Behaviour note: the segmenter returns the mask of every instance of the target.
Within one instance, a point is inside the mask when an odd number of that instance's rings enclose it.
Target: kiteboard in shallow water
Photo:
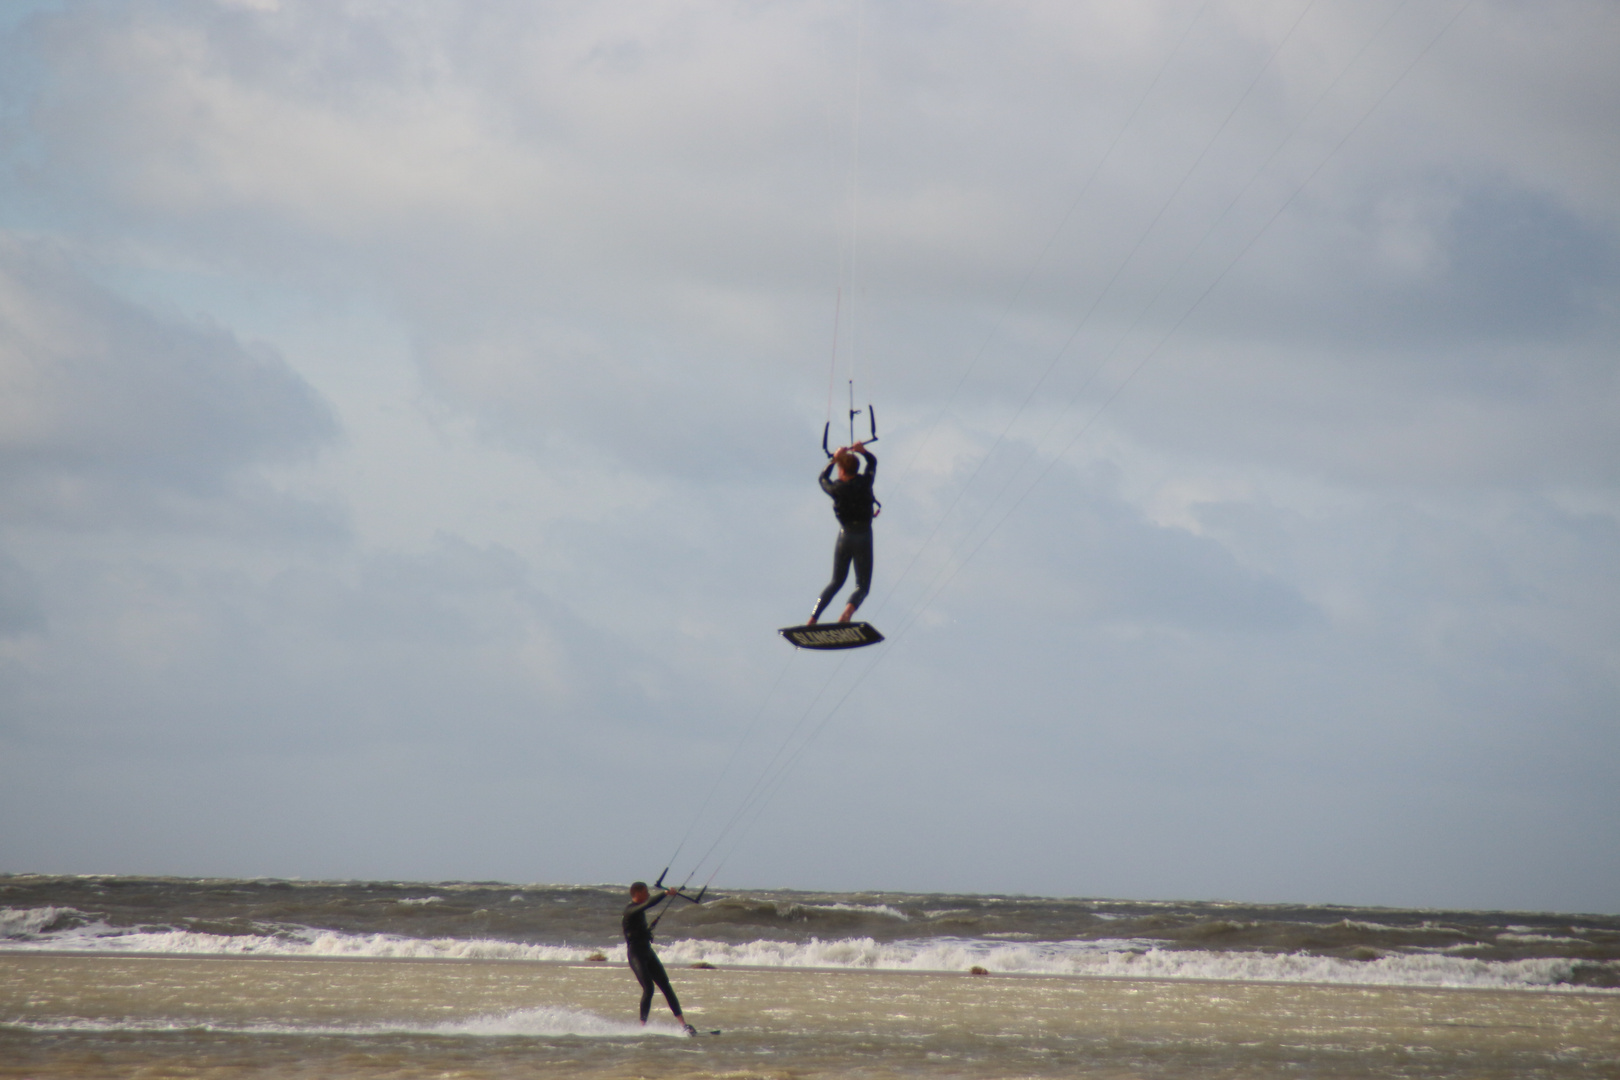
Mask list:
[[[820,650],[829,650],[855,648],[878,643],[884,640],[883,635],[867,622],[836,622],[825,624],[812,624],[779,629],[779,633],[797,647]]]

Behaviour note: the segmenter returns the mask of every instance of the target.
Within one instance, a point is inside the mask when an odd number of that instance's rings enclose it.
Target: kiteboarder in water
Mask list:
[[[646,882],[636,881],[630,887],[630,904],[624,909],[622,924],[630,967],[642,989],[639,1009],[640,1019],[643,1024],[647,1022],[655,985],[662,992],[673,1014],[688,1035],[695,1036],[698,1032],[684,1020],[679,1002],[666,973],[652,946],[652,932],[646,920],[646,911],[680,892],[675,888],[668,888],[652,899]]]
[[[836,544],[832,580],[822,592],[807,625],[814,625],[846,580],[851,562],[855,566],[856,587],[838,621],[848,622],[867,595],[870,587],[873,562],[872,522],[880,507],[872,491],[878,464],[875,456],[859,441],[850,446],[838,448],[820,476],[820,486],[833,499],[835,515],[842,526]],[[867,462],[865,472],[858,472],[857,453]],[[832,479],[831,474],[836,466],[839,478]]]

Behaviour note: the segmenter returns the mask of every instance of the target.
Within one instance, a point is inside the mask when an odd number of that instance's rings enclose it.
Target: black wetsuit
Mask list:
[[[820,595],[812,617],[817,620],[847,579],[851,561],[855,566],[856,586],[847,603],[857,609],[869,593],[873,564],[872,525],[876,504],[873,488],[878,463],[875,455],[863,448],[859,452],[868,464],[865,471],[844,479],[831,479],[836,462],[830,462],[820,476],[821,488],[833,499],[835,514],[842,526],[836,543],[832,579]]]
[[[626,906],[622,920],[622,927],[627,946],[629,964],[642,989],[639,1011],[641,1021],[645,1023],[648,1017],[655,985],[662,992],[672,1011],[677,1017],[681,1017],[681,1008],[663,967],[652,946],[652,934],[646,919],[646,911],[667,899],[666,893],[660,892],[641,904],[633,903]]]

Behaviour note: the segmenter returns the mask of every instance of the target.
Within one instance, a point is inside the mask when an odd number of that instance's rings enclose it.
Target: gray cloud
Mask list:
[[[10,637],[45,629],[46,622],[41,604],[38,585],[25,567],[0,551],[0,637]]]
[[[7,134],[0,220],[17,237],[0,250],[1,409],[0,815],[29,825],[0,851],[9,868],[587,879],[644,875],[687,824],[661,800],[706,786],[744,744],[712,807],[721,822],[789,732],[820,729],[725,875],[738,882],[1593,908],[1614,895],[1616,624],[1615,162],[1613,16],[1596,0],[1476,3],[1438,40],[1453,4],[870,5],[859,69],[849,6],[443,4],[419,9],[185,2],[47,5],[3,29]],[[801,617],[824,576],[835,523],[814,483],[841,287],[834,414],[851,359],[883,422],[878,585],[867,611],[892,641],[851,664],[787,653],[771,630]],[[860,183],[851,138],[859,77]]]
[[[1620,260],[1611,230],[1599,222],[1584,219],[1551,194],[1476,177],[1463,181],[1394,178],[1367,194],[1368,202],[1344,216],[1340,208],[1320,208],[1316,220],[1302,219],[1277,239],[1299,271],[1285,289],[1286,305],[1278,309],[1278,283],[1271,277],[1258,281],[1243,267],[1236,290],[1249,294],[1223,314],[1222,322],[1235,333],[1240,324],[1252,332],[1261,309],[1277,313],[1264,324],[1263,336],[1309,346],[1328,335],[1378,350],[1421,345],[1453,350],[1457,342],[1561,341],[1607,331],[1616,314],[1609,300],[1620,281]]]
[[[267,349],[245,347],[229,332],[159,318],[90,283],[45,245],[0,237],[0,378],[7,384],[0,447],[0,486],[13,526],[32,519],[100,528],[112,522],[181,517],[232,492],[247,467],[305,458],[336,435],[335,421],[312,389]]]

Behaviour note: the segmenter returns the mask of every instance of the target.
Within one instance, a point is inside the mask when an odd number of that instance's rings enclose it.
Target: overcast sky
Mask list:
[[[1181,0],[393,3],[380,0],[12,1],[0,31],[0,871],[601,882],[697,869],[721,885],[1620,911],[1620,5],[1611,0]],[[891,639],[855,654],[796,653],[773,631],[802,621],[826,578],[836,524],[816,481],[831,383],[837,420],[851,379],[879,416],[877,573],[865,616]]]

